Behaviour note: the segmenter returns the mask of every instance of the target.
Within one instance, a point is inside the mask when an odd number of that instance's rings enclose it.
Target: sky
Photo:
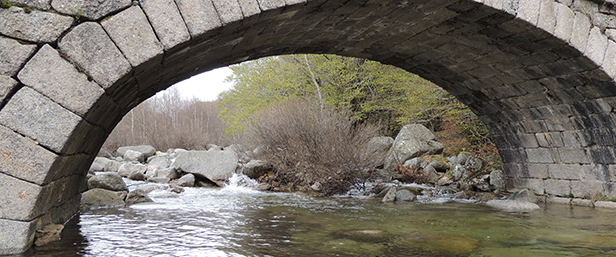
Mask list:
[[[174,85],[170,88],[174,87],[179,90],[182,98],[187,99],[191,99],[195,97],[203,101],[211,101],[216,100],[217,96],[222,92],[229,89],[234,85],[230,82],[224,82],[226,77],[232,74],[231,68],[223,67],[202,73],[189,78]]]

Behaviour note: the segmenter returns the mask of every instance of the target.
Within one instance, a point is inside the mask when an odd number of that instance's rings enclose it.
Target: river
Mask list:
[[[22,256],[265,256],[616,256],[616,210],[560,205],[541,205],[542,210],[529,213],[509,213],[499,211],[478,203],[453,201],[448,194],[430,198],[421,198],[419,202],[383,203],[376,199],[353,197],[316,198],[296,193],[259,192],[233,185],[222,189],[202,188],[188,188],[180,195],[163,190],[156,190],[149,194],[155,203],[138,204],[127,207],[83,211],[66,224],[62,240],[42,247],[35,247]]]

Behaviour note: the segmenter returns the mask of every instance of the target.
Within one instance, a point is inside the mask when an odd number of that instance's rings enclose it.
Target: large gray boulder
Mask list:
[[[390,137],[374,137],[369,141],[367,145],[367,149],[364,158],[370,161],[368,163],[375,167],[383,166],[385,164],[385,160],[389,151],[394,143],[394,139]]]
[[[206,178],[222,187],[225,185],[225,181],[229,179],[235,172],[238,165],[238,156],[234,150],[215,150],[213,149],[208,151],[188,151],[180,153],[172,164],[171,167],[175,168],[186,173],[191,173],[197,176]]]
[[[426,154],[430,155],[433,154],[438,154],[442,152],[444,147],[441,143],[436,141],[436,137],[430,130],[419,124],[411,124],[403,127],[394,141],[385,163],[385,169],[392,169],[399,163],[404,163],[406,160]]]
[[[147,145],[140,145],[138,146],[127,146],[119,147],[117,150],[117,154],[120,156],[124,156],[126,152],[126,151],[130,150],[135,151],[142,153],[143,153],[145,159],[156,154],[156,150],[153,146]]]
[[[89,189],[93,189],[98,188],[105,189],[113,191],[128,191],[128,187],[123,181],[121,176],[114,172],[100,172],[95,175],[89,179],[87,183]]]
[[[273,168],[266,161],[258,160],[252,160],[250,161],[244,165],[244,174],[249,177],[253,179],[256,179],[260,177],[270,171]]]
[[[120,192],[112,191],[100,188],[94,188],[83,193],[81,197],[81,208],[111,207],[123,206],[125,204],[124,200],[128,192]]]

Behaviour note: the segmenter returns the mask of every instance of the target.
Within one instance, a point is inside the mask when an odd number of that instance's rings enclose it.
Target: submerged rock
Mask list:
[[[492,207],[502,210],[506,211],[521,212],[527,212],[541,209],[537,204],[525,201],[511,200],[491,200],[486,202],[486,204]]]
[[[134,190],[129,192],[127,196],[125,201],[127,205],[139,203],[148,202],[153,202],[153,200],[147,195],[146,191],[140,189],[136,189]]]
[[[122,191],[123,192],[112,191],[104,189],[99,188],[95,188],[87,191],[82,194],[81,199],[80,207],[83,208],[109,207],[116,207],[125,205],[124,200],[127,194],[126,192]]]
[[[334,238],[341,238],[348,239],[359,242],[364,242],[377,243],[389,241],[391,239],[391,235],[387,231],[375,229],[365,229],[363,230],[349,230],[337,231],[332,234]]]
[[[412,193],[409,191],[405,189],[400,189],[402,190],[397,190],[395,194],[395,201],[411,201],[415,200],[416,196]]]
[[[142,181],[146,180],[146,178],[145,174],[139,171],[136,170],[132,172],[131,173],[127,178],[133,180],[138,181]]]
[[[451,256],[467,256],[479,247],[479,240],[457,235],[446,234],[422,231],[398,236],[395,239],[396,244],[403,245],[414,249],[418,249],[440,255]]]
[[[395,201],[396,195],[396,191],[397,191],[395,187],[390,187],[387,191],[387,192],[383,198],[382,197],[382,202],[391,202]]]
[[[48,225],[47,225],[41,229],[36,231],[35,235],[35,239],[34,243],[36,246],[40,246],[45,245],[54,241],[59,241],[61,238],[61,233],[64,228],[64,226],[60,224],[50,224]]]

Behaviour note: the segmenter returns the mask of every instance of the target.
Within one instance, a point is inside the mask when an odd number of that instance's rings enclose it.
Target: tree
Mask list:
[[[432,83],[399,68],[364,59],[329,55],[289,55],[285,56],[270,57],[231,66],[233,73],[227,80],[234,83],[235,88],[220,95],[221,116],[229,125],[227,132],[235,134],[243,130],[245,125],[255,113],[290,96],[311,99],[321,102],[339,109],[349,109],[353,120],[360,123],[366,122],[381,125],[384,135],[395,136],[402,126],[411,122],[421,123],[436,131],[440,129],[440,122],[453,122],[457,119],[464,119],[467,128],[483,125],[469,110],[454,97]],[[480,129],[465,129],[466,132],[479,131],[483,134],[477,138],[487,135],[487,131],[484,127]]]

